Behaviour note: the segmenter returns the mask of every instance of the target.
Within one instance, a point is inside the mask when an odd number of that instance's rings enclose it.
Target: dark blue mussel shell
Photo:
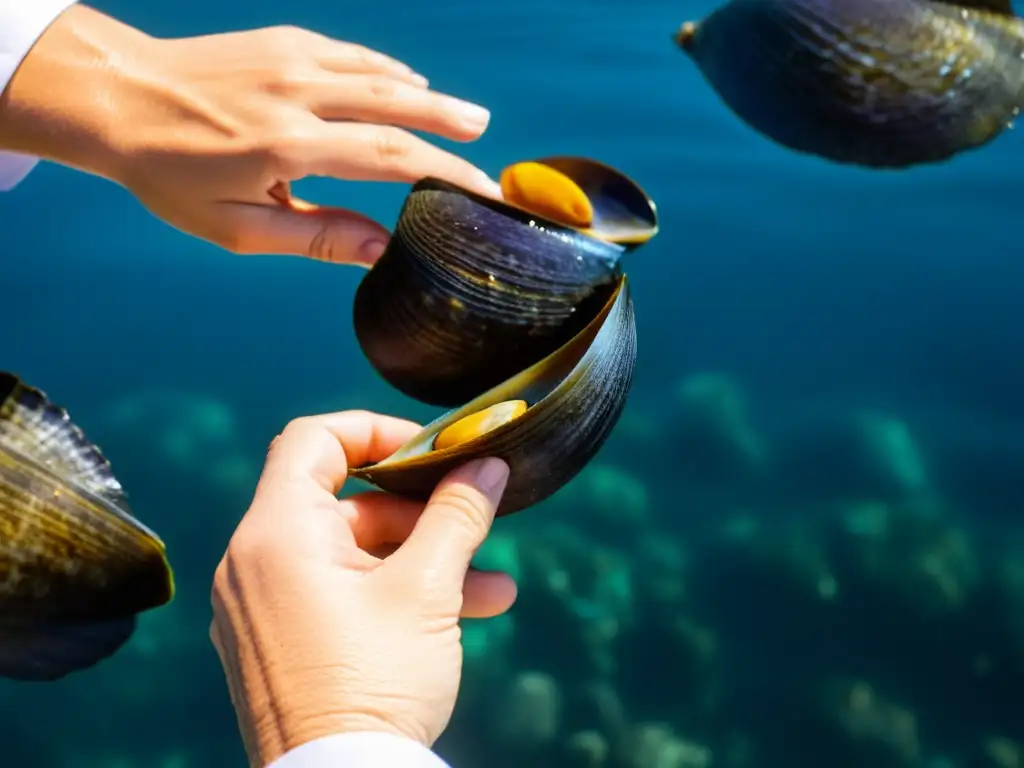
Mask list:
[[[616,289],[621,271],[620,258],[627,250],[640,246],[658,230],[654,204],[632,180],[612,168],[584,158],[556,157],[537,160],[571,177],[587,193],[596,213],[593,229],[581,232],[502,202],[485,198],[433,177],[416,183],[408,195],[387,250],[360,284],[354,303],[354,328],[362,349],[377,371],[396,389],[424,403],[449,407],[463,403],[502,382],[568,342],[593,319]]]
[[[960,152],[984,145],[1012,124],[1024,102],[1024,22],[1011,11],[1008,0],[987,0],[956,4],[929,0],[732,0],[701,21],[684,23],[674,37],[727,106],[748,125],[785,147],[838,162],[880,168],[898,168],[946,160]]]
[[[657,231],[656,208],[639,187],[615,170],[584,158],[559,157],[536,161],[570,178],[593,205],[593,219],[585,230],[563,225],[504,201],[490,200],[434,178],[416,183],[406,200],[389,247],[359,285],[354,302],[354,328],[364,354],[381,376],[402,393],[432,405],[458,406],[434,420],[389,457],[371,465],[352,468],[349,474],[403,497],[426,499],[446,473],[472,459],[495,456],[509,463],[510,475],[497,515],[509,514],[537,503],[563,487],[597,453],[621,415],[631,385],[636,355],[635,319],[628,284],[620,264],[622,255],[651,238]],[[437,436],[449,426],[508,402],[526,404],[522,415],[454,445],[438,447]]]

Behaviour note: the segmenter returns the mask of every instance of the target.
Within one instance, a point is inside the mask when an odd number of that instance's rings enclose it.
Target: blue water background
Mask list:
[[[680,381],[696,371],[721,370],[741,383],[766,430],[821,408],[872,407],[901,416],[926,448],[932,475],[975,530],[1019,533],[1024,415],[1024,319],[1019,212],[1024,142],[1011,131],[990,147],[945,165],[900,173],[876,173],[837,167],[778,148],[738,123],[669,40],[678,23],[711,11],[710,3],[603,0],[493,2],[389,0],[355,3],[179,0],[173,3],[106,0],[97,6],[160,37],[291,23],[388,52],[429,76],[435,88],[488,105],[494,118],[484,139],[455,149],[494,175],[510,162],[548,154],[585,154],[619,167],[641,182],[660,207],[662,233],[628,262],[640,340],[636,379],[627,420],[673,407]],[[179,592],[172,619],[157,628],[189,652],[168,657],[141,649],[55,686],[0,686],[0,741],[4,766],[92,766],[87,755],[127,756],[130,765],[158,766],[177,753],[189,768],[245,765],[216,657],[206,642],[210,575],[247,500],[267,443],[292,416],[360,407],[422,419],[435,412],[397,395],[377,378],[355,344],[349,312],[361,271],[291,258],[234,256],[178,233],[150,216],[123,189],[47,164],[0,201],[5,317],[2,364],[51,393],[108,452],[140,515],[167,539],[178,568]],[[685,538],[688,523],[706,524],[671,469],[674,441],[667,439],[630,452],[619,430],[604,451],[655,493],[658,516]],[[303,197],[359,209],[391,227],[408,186],[315,180],[296,187]],[[198,443],[167,447],[188,398],[209,401],[214,425]],[[743,663],[786,668],[786,650],[752,643]],[[558,497],[510,522],[525,534],[560,504]],[[157,402],[160,424],[138,423],[126,402]],[[445,750],[493,760],[485,740],[469,749],[450,734]],[[739,594],[729,608],[757,624],[759,604]],[[231,481],[213,482],[197,467],[224,458]],[[875,649],[897,668],[906,644]],[[673,696],[650,679],[652,702]],[[585,527],[585,510],[568,510],[566,517]]]

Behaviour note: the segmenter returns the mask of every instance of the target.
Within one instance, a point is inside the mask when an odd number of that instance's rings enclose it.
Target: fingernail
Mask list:
[[[360,247],[359,258],[360,262],[370,265],[373,264],[380,258],[387,246],[386,241],[376,240],[369,240]]]
[[[424,76],[418,73],[412,73],[410,77],[414,84],[420,87],[425,87],[429,84],[429,80]]]
[[[485,108],[475,104],[461,101],[456,101],[457,109],[464,124],[473,129],[483,129],[489,123],[490,117],[490,111]]]
[[[476,467],[475,480],[479,490],[489,494],[502,492],[509,473],[508,465],[502,460],[495,458],[489,458],[484,460]]]

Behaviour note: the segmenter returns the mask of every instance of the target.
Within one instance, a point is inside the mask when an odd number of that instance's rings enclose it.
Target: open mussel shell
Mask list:
[[[66,411],[50,401],[44,393],[9,373],[0,372],[0,569],[10,576],[0,583],[0,621],[17,616],[101,620],[131,615],[166,603],[173,593],[173,580],[162,540],[130,513],[126,497],[107,460],[70,419]]]
[[[101,452],[71,420],[66,410],[52,403],[44,393],[6,372],[0,372],[0,676],[25,680],[51,680],[94,665],[123,647],[134,631],[137,614],[168,603],[174,595],[173,575],[161,539],[131,514],[124,491]]]
[[[905,0],[730,0],[701,21],[685,23],[675,34],[675,43],[689,56],[724,103],[749,126],[782,146],[836,162],[879,168],[896,168],[938,162],[991,141],[1016,120],[1024,99],[1024,26],[1006,0],[972,0],[968,2]]]
[[[544,169],[560,175],[583,196],[592,215],[589,221],[567,221],[546,217],[521,199],[493,200],[432,177],[416,184],[406,199],[389,246],[361,283],[354,301],[354,330],[364,354],[384,379],[401,392],[422,402],[449,407],[459,405],[498,385],[560,348],[584,329],[605,304],[619,280],[621,255],[655,235],[658,225],[655,206],[639,187],[613,168],[582,158],[558,157],[517,164],[502,174],[514,192],[518,184],[545,191]]]
[[[625,276],[619,276],[599,311],[582,330],[550,355],[479,396],[424,427],[417,435],[384,461],[350,471],[351,475],[365,480],[388,492],[426,501],[439,481],[448,473],[470,460],[495,456],[508,462],[511,472],[497,515],[504,515],[524,509],[552,495],[577,474],[603,445],[623,410],[633,376],[636,354],[636,339],[634,313]],[[447,447],[437,448],[439,438],[466,422],[478,426],[474,416],[490,409],[507,412],[507,420]],[[521,406],[504,409],[507,403]]]
[[[561,209],[546,217],[548,225],[553,221],[573,224],[583,233],[602,240],[619,244],[628,250],[644,244],[659,231],[656,205],[635,181],[612,167],[590,159],[567,156],[553,156],[534,161],[518,163],[506,168],[502,175],[502,184],[506,202],[536,215],[536,188],[558,189],[563,195]],[[589,221],[575,220],[564,215],[566,205],[575,195],[585,199]],[[569,186],[575,187],[574,191],[565,188]]]

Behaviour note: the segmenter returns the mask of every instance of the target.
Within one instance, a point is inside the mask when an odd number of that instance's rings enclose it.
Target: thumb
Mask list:
[[[471,462],[450,473],[438,484],[409,537],[392,558],[406,561],[404,567],[411,567],[417,572],[435,572],[461,592],[464,580],[472,558],[488,534],[508,479],[509,467],[501,459],[489,458]]]
[[[356,264],[371,267],[383,251],[390,237],[388,230],[368,217],[346,209],[319,206],[290,197],[285,203],[266,205],[238,203],[228,203],[225,224],[229,231],[237,233],[234,242],[239,253],[297,255],[334,263]]]

